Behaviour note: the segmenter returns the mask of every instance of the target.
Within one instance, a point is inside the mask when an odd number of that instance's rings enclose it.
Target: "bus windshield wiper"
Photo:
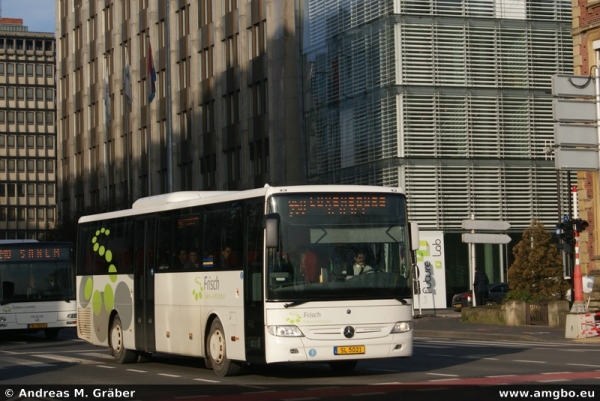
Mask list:
[[[287,308],[297,306],[311,301],[309,300],[299,300],[295,301],[284,304],[284,307]]]

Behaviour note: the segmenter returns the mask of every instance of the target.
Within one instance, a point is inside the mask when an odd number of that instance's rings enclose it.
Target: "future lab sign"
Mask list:
[[[420,232],[420,246],[417,253],[418,278],[420,290],[420,294],[414,294],[414,309],[438,309],[447,307],[446,303],[445,272],[443,231],[429,231],[427,232]]]

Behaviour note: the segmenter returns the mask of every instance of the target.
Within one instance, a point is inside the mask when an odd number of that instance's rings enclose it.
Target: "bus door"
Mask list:
[[[135,240],[134,244],[135,266],[135,333],[136,349],[151,352],[155,352],[155,332],[154,299],[155,292],[154,287],[155,254],[156,244],[156,216],[138,218],[135,222]]]
[[[246,360],[252,363],[262,363],[266,362],[265,349],[265,330],[263,286],[263,278],[264,264],[263,257],[264,247],[262,222],[264,203],[259,202],[246,204],[246,212],[245,237],[247,258],[245,263],[244,280],[245,291],[244,308]]]

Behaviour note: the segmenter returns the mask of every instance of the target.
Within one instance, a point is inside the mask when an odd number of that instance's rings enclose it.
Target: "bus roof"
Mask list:
[[[79,223],[137,215],[145,214],[159,211],[170,210],[222,202],[248,199],[261,197],[265,199],[274,194],[295,193],[334,193],[338,192],[361,193],[387,193],[404,194],[403,188],[393,187],[370,186],[358,185],[307,185],[272,187],[267,184],[261,188],[238,191],[182,191],[141,198],[134,202],[131,209],[109,212],[93,215],[83,216],[79,219]]]

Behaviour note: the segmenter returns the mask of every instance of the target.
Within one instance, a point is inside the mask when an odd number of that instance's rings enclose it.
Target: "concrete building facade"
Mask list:
[[[510,222],[513,240],[508,247],[488,244],[477,245],[477,264],[484,266],[491,281],[506,279],[505,271],[513,257],[511,247],[521,239],[521,233],[537,217],[551,231],[568,208],[570,178],[575,185],[574,173],[556,173],[553,159],[544,151],[554,141],[551,86],[551,75],[572,73],[571,2],[566,0],[419,0],[330,1],[306,0],[304,4],[304,34],[303,52],[306,62],[307,95],[304,101],[310,137],[309,182],[314,183],[354,183],[404,187],[409,195],[410,220],[418,221],[422,230],[442,232],[445,244],[447,295],[470,289],[468,245],[461,242],[462,221],[474,215],[476,219]]]
[[[22,19],[16,18],[0,18],[0,239],[45,239],[46,230],[54,225],[56,216],[56,152],[57,148],[55,126],[55,48],[54,33],[29,32]]]
[[[259,0],[128,1],[114,0],[57,0],[57,62],[59,163],[58,174],[62,185],[59,195],[59,206],[62,212],[96,210],[106,204],[111,209],[128,207],[136,198],[179,190],[234,190],[252,188],[268,184],[302,184],[304,180],[302,126],[296,67],[298,51],[294,2]],[[156,74],[155,95],[151,98],[149,66],[151,53]],[[130,75],[131,107],[127,106],[124,73],[126,66]]]

